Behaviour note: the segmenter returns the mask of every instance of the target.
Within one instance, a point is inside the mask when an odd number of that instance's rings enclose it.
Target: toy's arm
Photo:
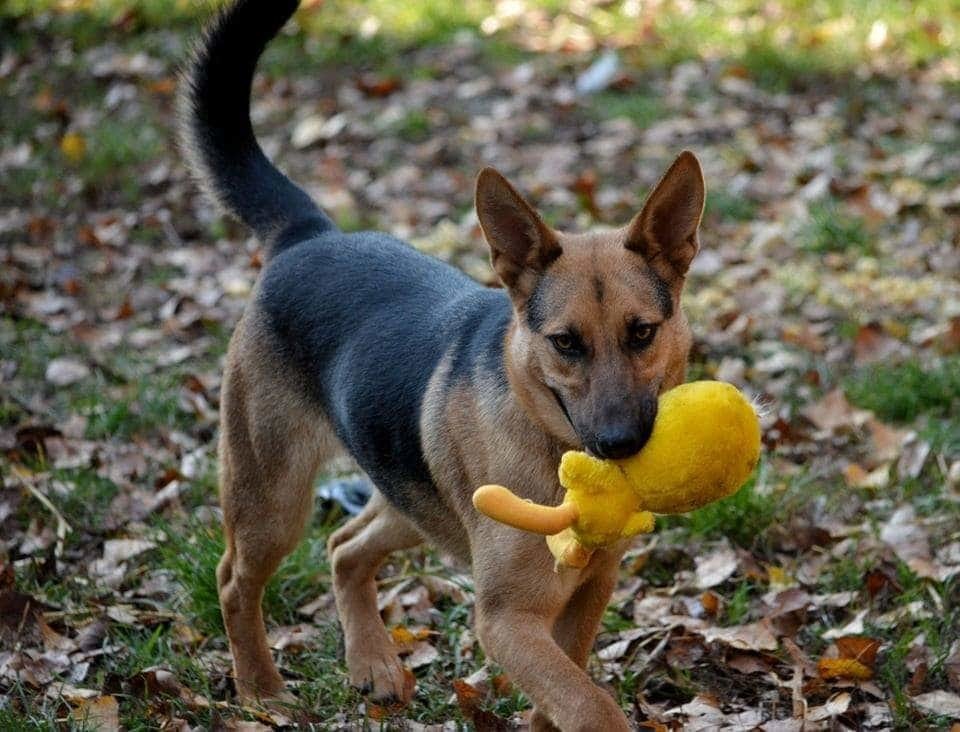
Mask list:
[[[620,534],[627,539],[641,533],[649,533],[653,531],[655,527],[655,515],[648,511],[639,511],[631,514]]]
[[[475,490],[472,500],[478,511],[497,521],[516,528],[543,535],[557,534],[575,523],[578,517],[578,511],[575,505],[567,503],[554,507],[546,506],[523,499],[511,492],[508,488],[498,485],[485,485]]]
[[[625,476],[618,466],[612,462],[595,458],[584,452],[568,451],[562,456],[559,472],[561,484],[568,489],[573,486],[577,486],[579,490],[587,495],[604,491],[622,490],[627,491],[632,490]]]

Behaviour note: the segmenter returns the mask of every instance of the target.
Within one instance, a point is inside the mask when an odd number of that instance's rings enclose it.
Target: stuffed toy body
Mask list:
[[[593,550],[654,529],[654,513],[671,514],[688,512],[733,494],[744,484],[759,460],[761,439],[759,422],[752,404],[733,385],[715,381],[699,381],[678,386],[661,395],[651,437],[640,453],[622,460],[599,460],[583,452],[565,452],[559,467],[559,480],[566,493],[561,506],[549,507],[525,501],[503,486],[487,485],[476,490],[472,499],[476,508],[493,519],[521,529],[544,534],[559,566],[585,567]]]

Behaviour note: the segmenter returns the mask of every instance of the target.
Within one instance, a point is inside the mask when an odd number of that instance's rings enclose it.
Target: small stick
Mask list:
[[[57,540],[54,553],[56,558],[60,558],[62,555],[65,537],[69,533],[74,531],[65,518],[51,501],[30,481],[24,481],[24,483],[33,496],[53,514],[57,521],[57,528],[56,530]]]

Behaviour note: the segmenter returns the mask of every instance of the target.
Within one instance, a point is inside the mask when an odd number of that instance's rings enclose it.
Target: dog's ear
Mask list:
[[[524,299],[532,293],[538,277],[550,262],[557,258],[562,252],[557,236],[542,220],[532,207],[499,172],[488,166],[480,172],[477,180],[475,202],[479,222],[491,250],[492,265],[501,281],[514,299]]]
[[[683,278],[699,248],[698,230],[705,202],[705,185],[699,161],[691,151],[684,151],[678,156],[649,196],[640,212],[627,226],[625,244],[628,249],[640,253],[655,270],[671,279]]]

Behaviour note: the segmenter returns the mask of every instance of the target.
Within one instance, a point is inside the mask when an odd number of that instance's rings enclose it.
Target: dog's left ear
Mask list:
[[[705,185],[699,161],[691,151],[684,151],[676,159],[649,196],[642,209],[629,224],[626,231],[625,247],[641,254],[654,269],[671,279],[683,278],[699,248],[698,230],[705,202]]]
[[[547,226],[533,208],[498,171],[488,167],[482,170],[477,178],[475,204],[479,222],[491,250],[491,259],[494,270],[515,301],[527,298],[535,289],[537,280],[545,268],[562,253],[556,234]]]

